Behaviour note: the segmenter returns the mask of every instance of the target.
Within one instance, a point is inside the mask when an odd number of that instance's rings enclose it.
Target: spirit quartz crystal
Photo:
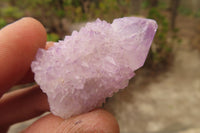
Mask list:
[[[157,29],[157,25],[154,20],[134,17],[125,17],[121,18],[115,19],[112,24],[106,22],[98,19],[94,22],[87,23],[85,27],[81,28],[79,32],[74,31],[71,36],[66,36],[63,41],[56,42],[53,47],[52,47],[47,50],[41,49],[38,50],[35,61],[32,62],[31,66],[35,76],[35,80],[42,90],[47,94],[51,112],[54,114],[64,118],[87,112],[104,103],[106,98],[111,96],[128,85],[129,80],[134,76],[134,71],[143,66],[153,39]]]

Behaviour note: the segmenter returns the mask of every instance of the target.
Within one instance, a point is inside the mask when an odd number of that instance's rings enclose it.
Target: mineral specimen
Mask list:
[[[39,49],[35,61],[31,63],[32,70],[35,74],[35,80],[40,86],[43,91],[47,94],[51,112],[56,115],[65,118],[92,110],[103,103],[107,97],[111,97],[114,93],[126,87],[129,81],[134,75],[134,71],[143,65],[147,55],[157,28],[157,24],[154,20],[134,17],[127,17],[123,18],[115,19],[112,24],[97,19],[95,22],[87,23],[85,27],[81,28],[79,32],[74,31],[71,36],[66,36],[64,40],[56,43],[49,50]]]

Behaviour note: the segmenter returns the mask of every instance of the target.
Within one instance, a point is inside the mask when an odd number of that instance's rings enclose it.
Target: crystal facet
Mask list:
[[[115,91],[116,92],[126,87],[129,81],[134,75],[134,71],[143,65],[147,55],[157,28],[157,24],[154,20],[134,17],[127,17],[123,18],[119,18],[114,20],[112,24],[97,19],[95,22],[87,23],[85,27],[81,28],[79,32],[74,31],[71,36],[66,36],[64,40],[56,43],[49,50],[39,49],[35,61],[31,63],[32,70],[35,74],[35,80],[40,86],[43,91],[47,94],[51,112],[56,115],[65,118],[89,111],[105,102],[106,97],[111,97]]]

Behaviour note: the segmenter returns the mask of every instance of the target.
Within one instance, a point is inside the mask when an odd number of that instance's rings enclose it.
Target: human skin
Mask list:
[[[36,85],[7,93],[6,93],[12,86],[27,83],[34,82],[33,78],[34,76],[30,69],[30,65],[34,58],[38,48],[46,48],[46,49],[52,45],[52,43],[46,43],[46,32],[44,28],[41,23],[36,20],[32,18],[23,18],[11,24],[0,30],[0,99],[0,133],[6,133],[8,129],[12,124],[33,118],[40,115],[45,112],[49,111],[49,107],[46,95],[40,90],[39,86]],[[116,120],[111,114],[106,111],[102,109],[95,109],[93,111],[66,119],[61,118],[52,114],[51,113],[41,118],[35,122],[29,127],[21,132],[26,133],[96,133],[119,133],[119,128],[118,124]]]

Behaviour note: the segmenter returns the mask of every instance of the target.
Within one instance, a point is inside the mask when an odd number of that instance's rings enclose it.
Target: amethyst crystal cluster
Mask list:
[[[31,63],[32,70],[35,74],[35,79],[43,91],[47,94],[50,107],[52,113],[61,117],[65,118],[89,111],[105,102],[105,98],[110,97],[116,92],[126,87],[129,81],[134,75],[134,71],[143,65],[147,55],[157,28],[157,24],[154,20],[132,17],[127,17],[123,18],[115,19],[112,24],[97,19],[95,22],[87,23],[85,27],[81,28],[79,32],[74,31],[71,36],[66,36],[64,40],[56,43],[49,50],[39,49],[36,56],[36,60]]]

